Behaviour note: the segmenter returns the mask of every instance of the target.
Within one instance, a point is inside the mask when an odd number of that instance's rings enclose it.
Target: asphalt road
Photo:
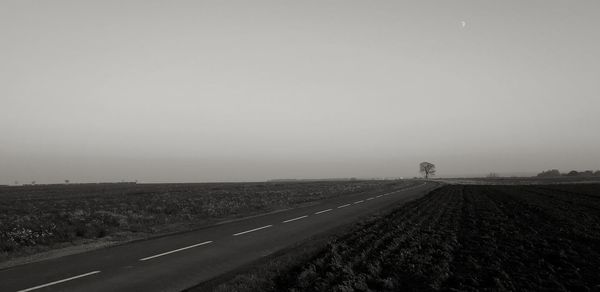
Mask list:
[[[0,270],[0,291],[179,291],[232,270],[309,237],[351,222],[361,217],[385,208],[420,197],[438,185],[431,182],[418,182],[417,184],[392,192],[375,192],[355,194],[322,201],[315,205],[278,212],[209,227],[204,229],[136,242],[98,250]]]

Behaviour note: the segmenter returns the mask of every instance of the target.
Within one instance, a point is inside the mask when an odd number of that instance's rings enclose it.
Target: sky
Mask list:
[[[600,1],[194,1],[56,1],[1,0],[0,11],[0,185],[35,181],[39,183],[120,181],[163,182],[248,181],[285,178],[380,177],[417,177],[420,161],[435,163],[440,177],[483,175],[492,172],[503,174],[534,174],[546,169],[575,170],[600,169],[600,55]]]

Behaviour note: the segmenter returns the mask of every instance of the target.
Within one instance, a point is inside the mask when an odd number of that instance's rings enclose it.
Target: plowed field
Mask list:
[[[416,290],[455,290],[478,291],[482,290],[579,291],[600,290],[600,184],[586,184],[579,185],[502,186],[451,185],[441,188],[418,200],[402,206],[384,217],[359,224],[349,233],[335,239],[309,260],[274,278],[273,288],[278,291],[383,291]]]

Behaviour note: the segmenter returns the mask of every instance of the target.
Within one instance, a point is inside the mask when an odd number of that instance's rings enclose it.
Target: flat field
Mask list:
[[[242,290],[247,286],[249,290],[280,291],[457,291],[600,291],[600,184],[565,184],[561,185],[525,185],[516,186],[488,185],[447,185],[418,200],[406,204],[385,215],[358,223],[342,234],[324,240],[321,246],[313,241],[286,253],[270,258],[268,264],[251,268],[227,279],[205,286],[199,285],[196,289],[208,288],[220,291]]]
[[[393,189],[411,182],[391,181],[314,181],[308,182],[228,183],[182,184],[94,184],[48,185],[13,187],[0,187],[0,261],[20,255],[25,255],[60,247],[65,247],[107,239],[117,242],[154,234],[190,229],[220,221],[238,218],[306,204],[328,198],[361,192]]]

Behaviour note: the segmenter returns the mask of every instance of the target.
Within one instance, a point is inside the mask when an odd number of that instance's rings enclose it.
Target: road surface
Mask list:
[[[209,227],[199,230],[141,241],[93,251],[14,267],[0,270],[0,291],[180,291],[234,269],[319,233],[333,229],[376,211],[387,208],[394,204],[405,202],[423,195],[438,185],[432,182],[419,182],[414,185],[405,187],[392,192],[369,192],[344,196],[322,201],[315,205],[273,213]]]

